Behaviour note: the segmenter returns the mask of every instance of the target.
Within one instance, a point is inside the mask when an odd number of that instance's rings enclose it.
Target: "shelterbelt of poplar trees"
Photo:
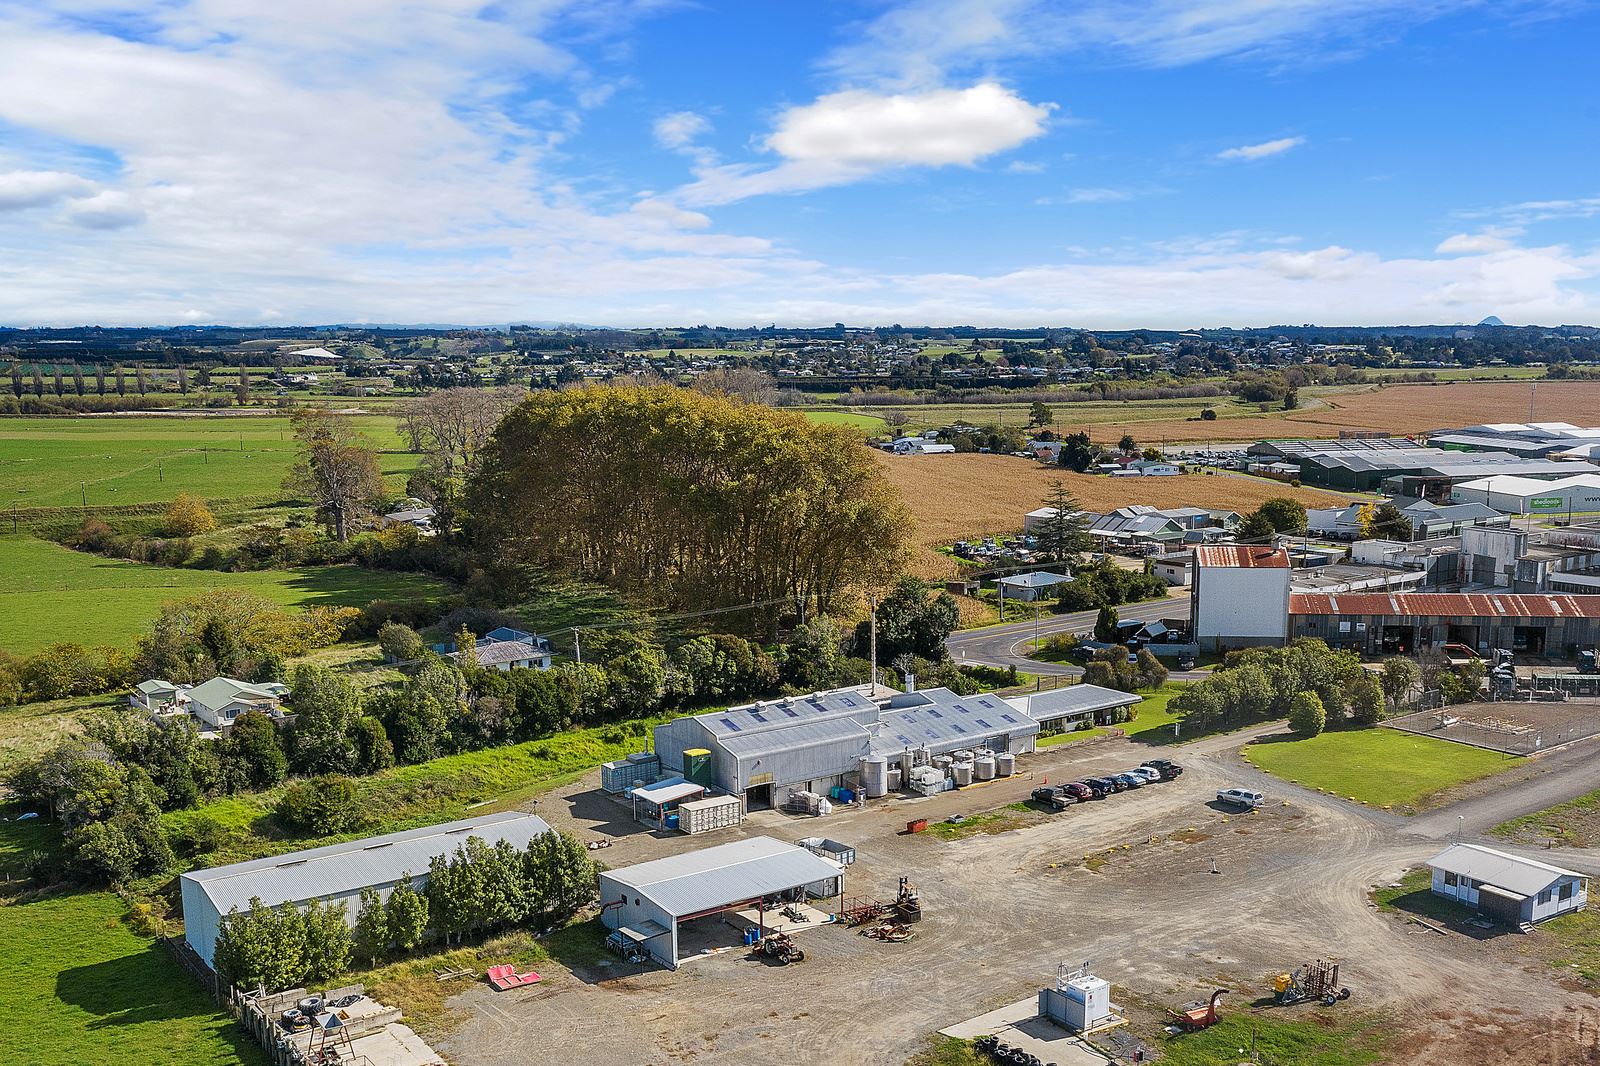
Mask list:
[[[495,431],[466,494],[472,535],[479,548],[500,563],[527,564],[579,574],[669,606],[716,607],[786,600],[786,607],[825,612],[842,590],[888,580],[904,562],[909,516],[896,490],[883,479],[859,435],[848,427],[823,425],[758,404],[665,386],[592,386],[535,395],[509,413]]]

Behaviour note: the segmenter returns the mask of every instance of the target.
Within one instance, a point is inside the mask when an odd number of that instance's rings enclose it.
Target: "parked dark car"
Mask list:
[[[1183,671],[1190,671],[1195,669],[1196,661],[1193,655],[1184,654],[1179,656],[1176,663],[1178,670]]]
[[[1097,778],[1091,778],[1075,783],[1083,785],[1089,792],[1092,799],[1102,799],[1107,795],[1109,790]]]
[[[1086,801],[1095,798],[1093,790],[1086,784],[1082,782],[1071,782],[1062,786],[1063,791],[1070,793],[1077,801]]]
[[[1183,772],[1182,766],[1167,759],[1153,759],[1144,761],[1141,765],[1153,768],[1159,772],[1163,781],[1170,781],[1180,776]]]
[[[1123,783],[1126,788],[1133,789],[1141,788],[1145,783],[1144,779],[1140,776],[1128,773],[1120,773],[1122,774],[1113,775],[1113,779]]]
[[[1046,805],[1052,804],[1058,793],[1056,786],[1045,786],[1033,790],[1032,794],[1032,798],[1035,802]]]
[[[1115,777],[1099,777],[1085,783],[1091,783],[1103,789],[1106,794],[1124,791],[1127,787],[1125,783],[1119,782]]]

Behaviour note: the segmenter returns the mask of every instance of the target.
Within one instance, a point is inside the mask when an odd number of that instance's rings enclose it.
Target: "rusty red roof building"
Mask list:
[[[1206,567],[1259,568],[1290,568],[1290,561],[1287,553],[1284,549],[1260,545],[1201,545],[1194,548],[1196,566]]]
[[[1290,596],[1290,615],[1323,615],[1409,617],[1438,617],[1571,618],[1600,619],[1600,595],[1509,594],[1491,593],[1362,593],[1340,594],[1295,593]]]

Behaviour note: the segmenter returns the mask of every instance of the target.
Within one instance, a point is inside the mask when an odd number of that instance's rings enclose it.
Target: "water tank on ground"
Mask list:
[[[887,756],[872,755],[862,758],[862,778],[867,798],[882,798],[888,790],[888,782],[889,766]]]
[[[996,761],[992,755],[982,755],[974,762],[976,779],[983,781],[993,780],[996,775]]]
[[[952,765],[952,775],[958,787],[969,785],[973,782],[973,764],[969,762],[959,762]]]
[[[996,768],[998,776],[1004,777],[1012,775],[1015,771],[1015,755],[1008,753],[1001,753],[996,756]]]
[[[887,792],[897,792],[901,790],[902,786],[903,776],[901,768],[897,766],[892,766],[887,770],[886,781]]]

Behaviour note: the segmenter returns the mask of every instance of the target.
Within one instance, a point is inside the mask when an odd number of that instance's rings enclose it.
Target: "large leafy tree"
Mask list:
[[[371,513],[373,506],[383,497],[384,489],[376,452],[347,417],[303,407],[294,413],[292,421],[297,447],[296,461],[285,480],[285,486],[313,501],[318,513],[337,540],[347,540],[359,518]]]
[[[1368,535],[1374,538],[1396,541],[1410,541],[1414,531],[1411,522],[1394,503],[1386,501],[1374,509],[1371,522],[1368,528]]]
[[[942,661],[947,656],[944,641],[959,623],[959,610],[953,598],[947,592],[931,593],[923,582],[914,577],[907,576],[900,579],[889,594],[879,601],[876,611],[878,661],[888,662],[905,653],[935,662]],[[858,654],[867,654],[870,638],[869,620],[863,620],[856,629],[855,641]]]
[[[671,387],[595,386],[534,395],[503,418],[465,492],[474,542],[488,562],[508,567],[535,565],[562,568],[676,606],[714,607],[755,604],[751,624],[803,604],[823,612],[844,589],[879,582],[895,571],[906,553],[907,510],[857,435],[844,427],[815,424],[798,415]]]
[[[1053,512],[1036,531],[1039,548],[1057,560],[1067,560],[1088,547],[1087,522],[1081,502],[1061,480],[1053,480],[1044,505]]]

